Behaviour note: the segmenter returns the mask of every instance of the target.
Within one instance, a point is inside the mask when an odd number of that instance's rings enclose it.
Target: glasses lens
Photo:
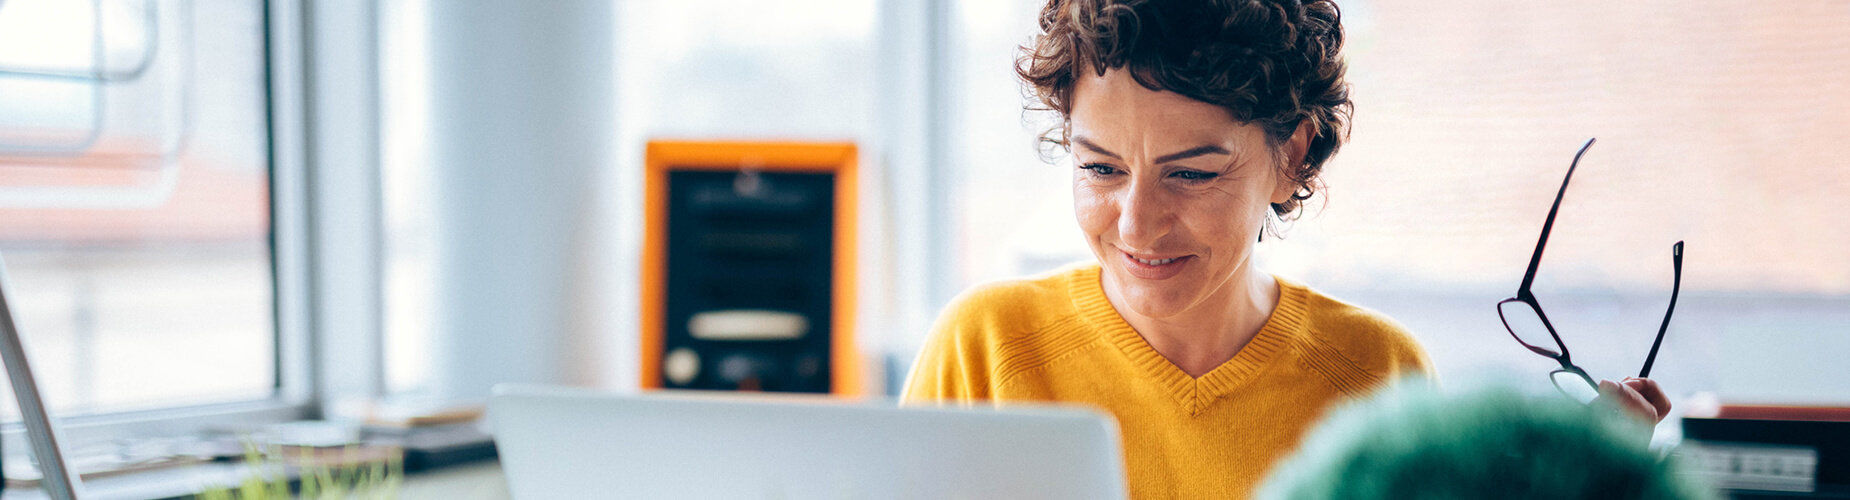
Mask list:
[[[1510,333],[1532,350],[1551,357],[1560,357],[1560,347],[1543,322],[1538,312],[1526,302],[1511,300],[1499,303],[1499,312]]]
[[[1581,403],[1589,403],[1598,397],[1598,390],[1591,380],[1577,373],[1563,370],[1558,370],[1550,373],[1553,384],[1565,395]]]

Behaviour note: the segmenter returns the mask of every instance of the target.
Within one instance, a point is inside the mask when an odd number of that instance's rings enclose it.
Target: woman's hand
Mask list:
[[[1645,378],[1629,377],[1618,383],[1603,379],[1599,384],[1599,397],[1595,401],[1603,400],[1653,424],[1661,422],[1669,412],[1672,406],[1668,398],[1656,382]]]

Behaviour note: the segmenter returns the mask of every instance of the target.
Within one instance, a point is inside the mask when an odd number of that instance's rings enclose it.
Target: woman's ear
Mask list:
[[[1299,125],[1280,152],[1285,156],[1285,161],[1280,170],[1275,189],[1269,201],[1274,204],[1287,203],[1302,185],[1296,180],[1297,174],[1303,168],[1308,148],[1308,143],[1315,130],[1309,118],[1301,120]]]

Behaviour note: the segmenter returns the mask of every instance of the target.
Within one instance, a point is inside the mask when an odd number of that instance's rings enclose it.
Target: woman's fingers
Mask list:
[[[1634,390],[1642,396],[1653,406],[1660,421],[1669,414],[1672,407],[1670,400],[1658,384],[1653,380],[1645,378],[1629,377],[1622,381],[1622,384]]]
[[[1628,386],[1603,379],[1599,384],[1600,399],[1604,399],[1649,422],[1654,424],[1660,420],[1660,416],[1655,407],[1642,395],[1636,390]]]

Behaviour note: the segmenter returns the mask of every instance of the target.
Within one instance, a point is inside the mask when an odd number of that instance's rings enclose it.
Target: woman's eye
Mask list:
[[[1171,175],[1184,180],[1195,181],[1211,179],[1219,175],[1215,173],[1183,170],[1175,172]]]
[[[1081,166],[1080,169],[1090,170],[1095,175],[1105,176],[1117,173],[1117,169],[1108,165],[1095,163],[1093,164],[1086,164]]]

